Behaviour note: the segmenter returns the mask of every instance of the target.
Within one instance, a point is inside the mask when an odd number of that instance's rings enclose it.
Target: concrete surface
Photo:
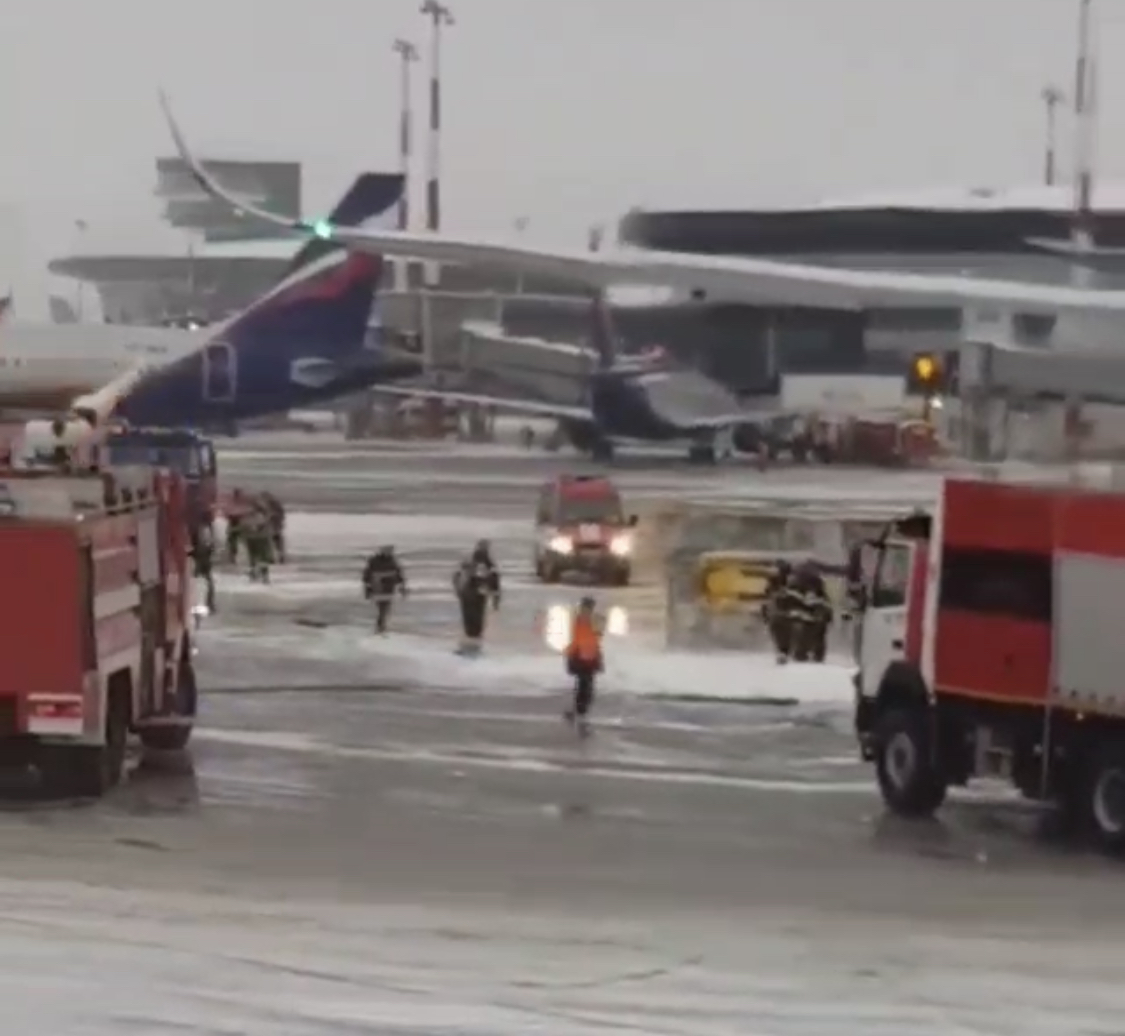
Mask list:
[[[566,685],[534,619],[552,593],[526,580],[526,532],[542,462],[407,450],[306,450],[267,441],[236,444],[220,459],[229,482],[274,488],[295,509],[316,509],[317,520],[294,515],[293,559],[270,589],[250,588],[238,573],[223,573],[219,616],[203,633],[200,658],[207,704],[190,754],[145,761],[101,804],[47,803],[12,795],[0,817],[0,945],[11,1032],[402,1033],[801,1033],[1109,1033],[1119,1026],[1125,918],[1119,866],[1039,833],[1036,817],[996,789],[956,798],[938,823],[910,825],[885,819],[851,741],[846,703],[828,700],[776,706],[671,699],[654,674],[675,660],[649,658],[643,586],[614,599],[640,616],[619,650],[633,665],[602,698],[596,734],[580,742],[559,719]],[[511,579],[493,657],[457,668],[450,655],[454,603],[440,584],[471,536],[488,527]],[[367,536],[404,528],[402,514],[418,518],[402,547],[418,588],[385,641],[367,635],[356,566]],[[622,476],[632,493],[733,491],[758,476],[663,467]],[[764,685],[778,679],[760,660],[699,658],[685,687],[700,697],[736,672]]]

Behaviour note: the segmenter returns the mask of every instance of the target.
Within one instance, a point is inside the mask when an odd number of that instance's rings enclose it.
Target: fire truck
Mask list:
[[[213,524],[218,505],[217,469],[215,450],[211,441],[190,430],[123,426],[109,430],[102,443],[102,459],[111,466],[150,466],[176,472],[183,479],[187,493],[187,513],[194,527]]]
[[[1058,805],[1064,818],[1092,833],[1108,850],[1125,850],[1125,626],[1121,619],[1125,593],[1125,493],[1064,485],[1042,486],[951,479],[944,483],[935,511],[910,515],[892,523],[878,540],[865,545],[856,573],[857,619],[856,727],[863,758],[873,762],[883,799],[892,812],[909,816],[930,815],[940,807],[950,786],[963,786],[976,777],[1000,778],[1013,784],[1026,798]]]
[[[196,685],[191,642],[191,591],[185,489],[179,476],[149,469],[73,472],[28,469],[0,471],[0,569],[4,574],[4,594],[0,596],[0,626],[6,633],[0,659],[0,764],[35,766],[53,792],[97,797],[120,781],[130,732],[149,748],[173,750],[187,745],[196,713]]]

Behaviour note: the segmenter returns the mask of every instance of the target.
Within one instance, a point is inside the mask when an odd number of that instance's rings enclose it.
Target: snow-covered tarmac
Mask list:
[[[777,667],[753,654],[694,655],[660,650],[658,597],[644,584],[601,596],[616,616],[596,735],[578,743],[558,718],[567,685],[551,630],[578,590],[540,587],[528,577],[531,500],[544,473],[569,463],[494,451],[363,450],[311,439],[261,437],[224,451],[223,470],[230,483],[271,487],[290,503],[293,559],[265,589],[232,572],[220,576],[220,614],[204,628],[199,659],[208,696],[191,755],[144,762],[118,791],[97,805],[12,801],[0,817],[0,957],[6,1034],[486,1034],[592,1034],[615,1030],[657,1036],[1004,1033],[1061,1036],[1118,1031],[1125,998],[1118,976],[1125,958],[1125,908],[1116,865],[1037,835],[1035,817],[990,789],[957,798],[938,823],[912,826],[884,818],[850,734],[851,687],[845,665]],[[494,540],[508,582],[486,657],[472,663],[453,656],[454,610],[448,583],[453,560],[481,534]],[[400,547],[413,586],[388,638],[374,638],[358,588],[361,555],[386,540]],[[753,473],[685,471],[669,464],[622,475],[630,494],[750,492]],[[829,494],[847,475],[772,479],[787,493]],[[918,480],[875,486],[885,499],[926,491]]]

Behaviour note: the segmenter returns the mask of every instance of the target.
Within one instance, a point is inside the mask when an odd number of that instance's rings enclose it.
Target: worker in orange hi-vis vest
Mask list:
[[[593,597],[583,597],[572,619],[571,637],[565,654],[567,671],[575,680],[573,705],[564,715],[569,722],[576,722],[585,730],[589,711],[593,703],[596,675],[604,670],[604,657],[602,647],[602,623],[596,613],[596,605]]]

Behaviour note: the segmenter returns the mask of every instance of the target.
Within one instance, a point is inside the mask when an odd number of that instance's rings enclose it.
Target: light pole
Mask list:
[[[1046,127],[1044,181],[1046,185],[1052,186],[1056,183],[1057,169],[1056,157],[1057,151],[1057,110],[1060,104],[1065,102],[1066,96],[1060,88],[1054,85],[1046,85],[1041,92],[1041,98],[1045,106],[1046,116]]]
[[[526,215],[518,217],[514,220],[513,227],[518,237],[522,238],[526,231],[529,225],[529,219]],[[515,287],[515,294],[520,295],[524,294],[524,280],[522,272],[517,275]]]
[[[416,46],[411,42],[402,38],[394,40],[393,51],[400,57],[400,96],[401,102],[399,147],[400,151],[400,170],[404,179],[402,196],[399,205],[398,229],[408,231],[410,214],[409,202],[410,184],[409,179],[412,148],[412,86],[411,65],[419,60],[419,54]]]
[[[85,282],[81,279],[76,279],[75,305],[77,321],[83,323],[84,315],[85,291]],[[78,217],[74,222],[75,239],[76,245],[80,239],[85,237],[88,227],[87,220]]]
[[[427,186],[427,230],[439,231],[441,215],[440,194],[441,82],[441,37],[443,28],[455,24],[451,10],[438,0],[423,0],[419,12],[431,20],[432,29],[430,43],[430,90]],[[427,267],[427,281],[436,285],[439,279],[439,269],[435,264]]]
[[[398,212],[398,230],[408,231],[410,223],[410,180],[412,149],[412,82],[411,65],[420,60],[417,48],[410,40],[395,39],[392,50],[400,57],[400,94],[401,102],[399,146],[400,154],[400,170],[403,180]],[[397,290],[404,291],[409,289],[409,260],[401,259],[395,262]]]

